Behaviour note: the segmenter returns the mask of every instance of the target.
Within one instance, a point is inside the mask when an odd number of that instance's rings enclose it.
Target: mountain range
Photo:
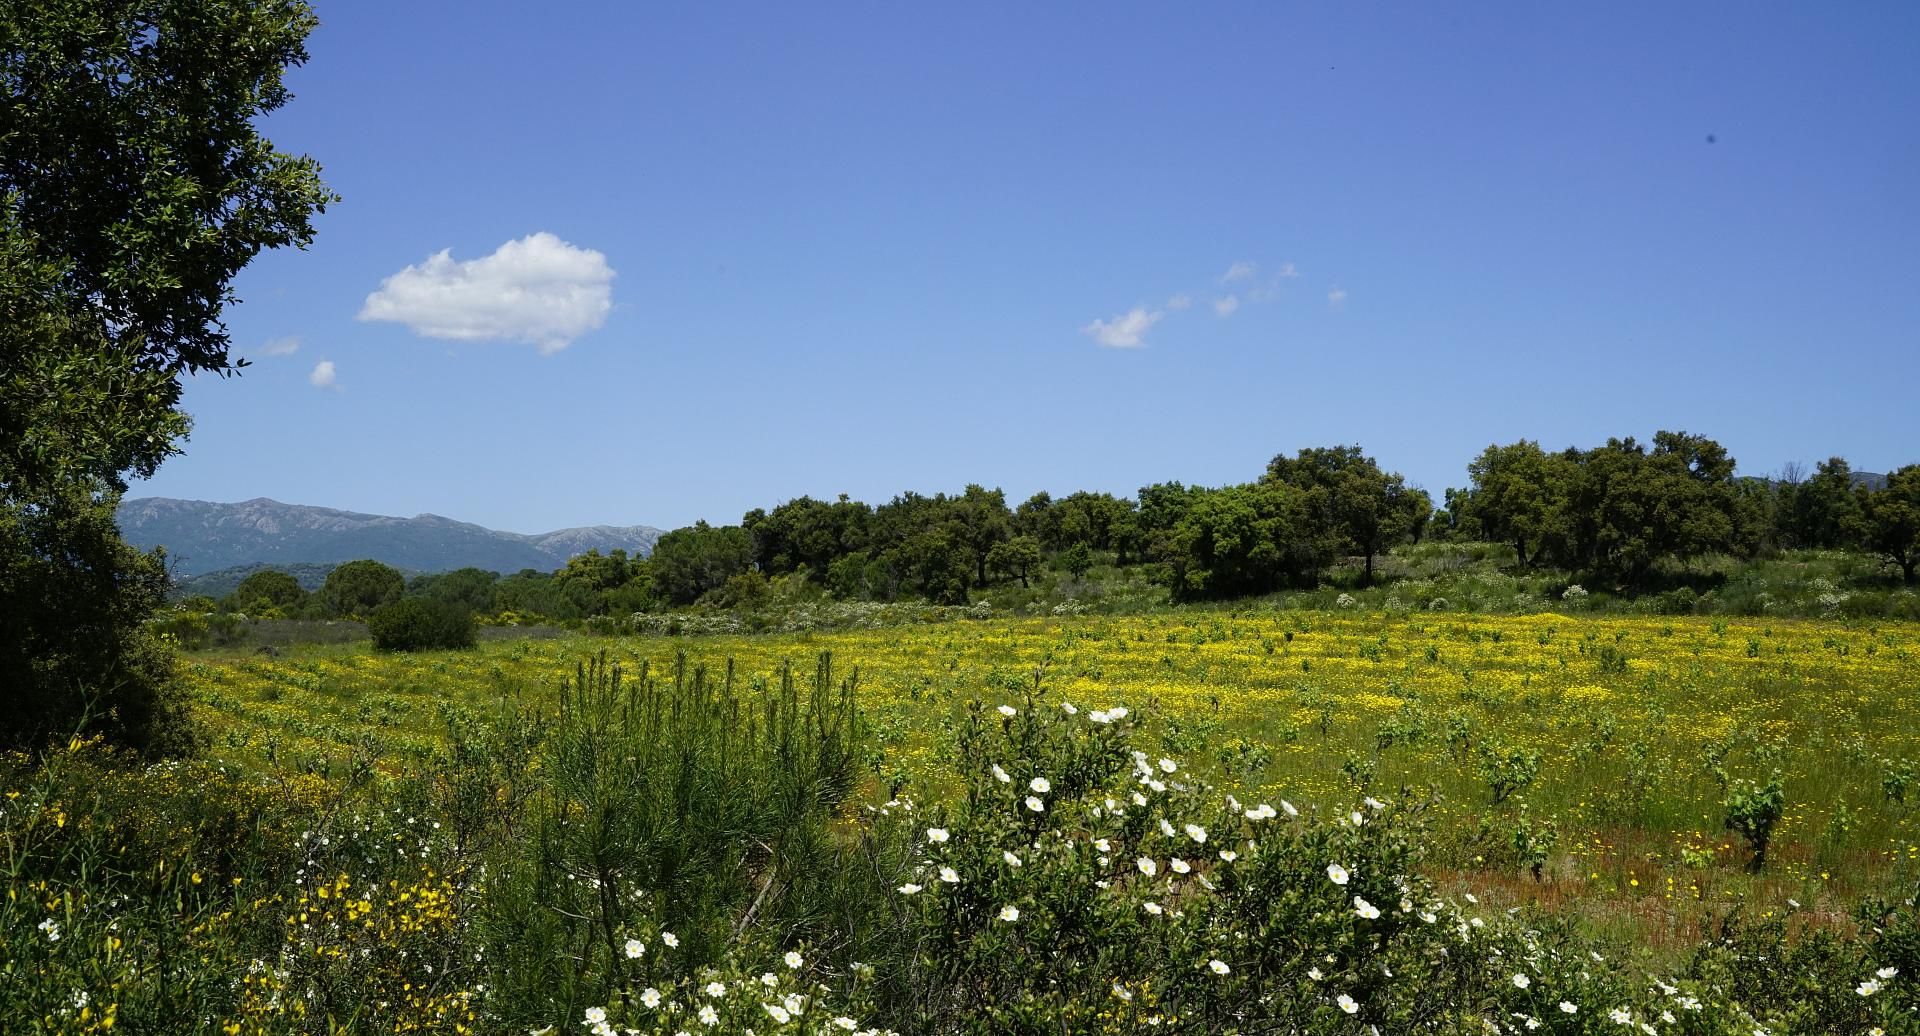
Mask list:
[[[148,496],[123,501],[117,515],[124,539],[141,548],[164,546],[175,576],[191,577],[237,566],[327,564],[369,558],[412,572],[441,572],[470,566],[507,574],[530,568],[548,572],[564,566],[569,558],[596,548],[604,554],[618,548],[633,554],[647,554],[662,531],[646,525],[571,528],[536,534],[511,533],[430,514],[402,518],[283,503],[263,497],[232,504]]]

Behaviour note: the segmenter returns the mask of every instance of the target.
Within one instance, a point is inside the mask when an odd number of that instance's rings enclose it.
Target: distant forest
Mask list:
[[[1088,491],[1057,498],[1043,492],[1011,507],[1002,491],[971,484],[955,495],[904,493],[883,504],[803,497],[745,514],[738,525],[697,524],[663,534],[648,557],[587,552],[554,573],[526,569],[506,576],[471,568],[412,578],[372,560],[339,566],[312,592],[291,574],[268,570],[251,574],[220,604],[255,616],[340,617],[364,615],[403,596],[431,597],[482,615],[503,613],[570,621],[692,606],[752,608],[776,585],[803,585],[840,600],[964,604],[983,590],[1029,583],[1043,569],[1081,576],[1098,564],[1165,586],[1174,602],[1232,599],[1320,585],[1334,566],[1355,571],[1360,588],[1374,584],[1376,559],[1397,548],[1427,540],[1501,543],[1521,570],[1556,570],[1625,596],[1653,587],[1664,573],[1704,557],[1751,559],[1793,549],[1845,549],[1876,559],[1912,586],[1920,556],[1920,464],[1882,475],[1858,475],[1839,457],[1773,478],[1736,477],[1734,459],[1710,437],[1661,431],[1648,444],[1627,438],[1553,452],[1530,440],[1488,447],[1467,466],[1471,484],[1436,502],[1355,446],[1313,448],[1277,457],[1251,482],[1212,488],[1169,482],[1144,487],[1132,498]]]

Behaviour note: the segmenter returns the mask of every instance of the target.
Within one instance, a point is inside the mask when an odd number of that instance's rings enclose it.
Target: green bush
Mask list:
[[[465,648],[473,646],[476,636],[475,622],[470,612],[454,604],[418,598],[407,598],[380,608],[369,618],[368,627],[375,647],[381,650],[409,651]]]

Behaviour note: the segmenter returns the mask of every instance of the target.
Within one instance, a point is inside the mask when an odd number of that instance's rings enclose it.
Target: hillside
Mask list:
[[[126,540],[143,548],[165,546],[177,575],[191,577],[243,565],[332,564],[366,557],[416,572],[440,572],[471,566],[506,574],[529,568],[547,571],[563,566],[570,557],[593,549],[646,554],[662,531],[649,526],[597,526],[528,534],[500,531],[431,514],[402,518],[283,503],[262,497],[234,504],[151,497],[123,501],[118,518]]]

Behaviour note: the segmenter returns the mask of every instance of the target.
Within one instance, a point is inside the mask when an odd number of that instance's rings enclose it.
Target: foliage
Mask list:
[[[380,607],[369,616],[367,623],[375,649],[392,651],[414,651],[467,648],[475,643],[476,629],[472,613],[455,603],[418,598],[405,598]]]
[[[1391,545],[1410,538],[1416,541],[1429,520],[1433,503],[1424,491],[1408,488],[1401,474],[1383,472],[1373,458],[1366,456],[1358,446],[1302,449],[1295,458],[1275,457],[1269,466],[1264,480],[1289,485],[1304,495],[1313,526],[1338,540],[1351,552],[1363,555],[1366,582],[1372,582],[1374,557]]]
[[[1748,868],[1757,872],[1764,868],[1774,829],[1784,812],[1786,800],[1779,773],[1775,772],[1764,785],[1751,781],[1738,781],[1730,789],[1725,802],[1725,827],[1742,835],[1752,853]]]
[[[95,731],[148,755],[186,751],[193,740],[183,689],[173,681],[171,657],[146,622],[163,602],[166,585],[162,557],[139,552],[120,540],[111,501],[73,492],[24,508],[0,507],[0,686],[5,688],[6,707],[0,710],[0,748],[35,749],[83,730]]]
[[[178,746],[177,711],[164,687],[167,662],[143,632],[164,580],[159,557],[139,554],[122,544],[112,518],[127,473],[149,476],[187,429],[178,404],[181,374],[235,370],[221,316],[235,276],[260,250],[309,242],[312,216],[331,199],[312,160],[278,153],[258,132],[255,121],[285,104],[284,70],[303,62],[313,14],[300,2],[91,3],[51,0],[0,7],[0,88],[9,115],[0,142],[0,300],[8,317],[0,331],[0,629],[0,679],[16,694],[2,739],[20,745],[89,719],[123,742],[152,752]]]
[[[245,577],[230,597],[231,609],[258,616],[273,613],[284,615],[296,614],[308,595],[294,576],[285,572],[271,569],[263,569]]]
[[[364,559],[345,563],[331,570],[317,596],[328,617],[353,618],[368,616],[380,609],[399,600],[405,591],[405,579],[398,570],[374,560]]]
[[[1866,550],[1901,568],[1904,581],[1911,586],[1916,580],[1916,568],[1920,566],[1920,465],[1909,465],[1889,474],[1886,487],[1880,490],[1861,490],[1857,492],[1860,538]]]
[[[752,560],[752,538],[745,529],[737,526],[714,527],[702,522],[664,534],[656,542],[650,556],[654,586],[662,598],[674,605],[691,604],[705,594],[721,587],[729,579],[748,570]]]

